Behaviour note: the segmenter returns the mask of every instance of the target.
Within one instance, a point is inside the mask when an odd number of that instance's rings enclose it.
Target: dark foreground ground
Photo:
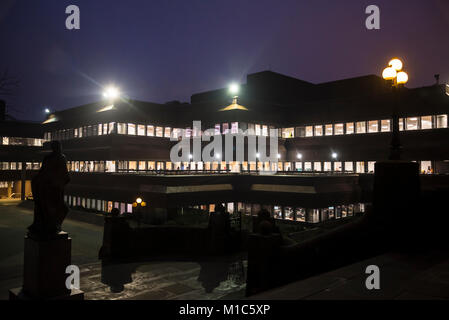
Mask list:
[[[98,225],[66,219],[63,229],[72,237],[72,263],[79,266],[81,271],[81,290],[85,291],[86,299],[238,299],[244,297],[245,286],[246,262],[240,255],[213,258],[201,261],[196,261],[157,259],[135,263],[125,263],[109,265],[103,265],[98,258],[98,252],[101,246],[103,232],[103,228]],[[19,205],[18,201],[0,201],[0,299],[8,299],[8,289],[22,286],[23,254],[23,249],[25,230],[32,222],[32,210]]]

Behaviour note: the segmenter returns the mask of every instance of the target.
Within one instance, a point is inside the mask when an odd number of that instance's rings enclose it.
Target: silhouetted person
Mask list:
[[[66,158],[62,153],[61,145],[59,141],[52,141],[51,146],[52,152],[44,158],[41,168],[36,176],[32,179],[32,191],[35,203],[34,212],[34,223],[28,228],[30,237],[45,238],[51,238],[61,231],[61,226],[68,212],[68,208],[64,202],[64,187],[70,180],[67,168],[67,163]]]

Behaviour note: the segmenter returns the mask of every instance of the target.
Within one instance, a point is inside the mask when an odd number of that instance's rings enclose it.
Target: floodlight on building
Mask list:
[[[141,204],[143,202],[142,197],[141,199],[140,197],[136,199],[136,203]]]
[[[50,114],[51,110],[49,108],[45,108],[44,112],[47,114]]]
[[[280,159],[281,159],[281,154],[277,154],[277,158]]]
[[[397,84],[404,84],[408,82],[408,74],[406,72],[402,71],[397,73]]]
[[[103,96],[107,99],[113,100],[119,97],[120,96],[120,92],[119,89],[113,86],[111,86],[106,88],[103,94]]]
[[[403,64],[401,60],[397,58],[392,59],[389,63],[389,66],[393,68],[393,69],[397,71],[401,71],[403,67]]]
[[[338,154],[334,152],[333,154],[332,152],[332,158],[335,159],[338,157]]]
[[[193,155],[191,154],[189,154],[189,159],[193,159]]]
[[[222,158],[221,157],[221,156],[218,152],[215,156],[215,157],[217,160]]]
[[[257,159],[260,158],[260,153],[256,153],[256,157]]]
[[[297,154],[297,159],[302,159],[302,154],[300,153]]]
[[[240,90],[240,86],[236,83],[233,83],[229,85],[229,93],[230,93],[235,96],[236,95],[238,94]]]

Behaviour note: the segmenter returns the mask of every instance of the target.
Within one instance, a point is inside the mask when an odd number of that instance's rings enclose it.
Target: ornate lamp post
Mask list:
[[[398,107],[400,90],[405,84],[408,80],[408,76],[406,72],[402,71],[403,65],[402,61],[396,58],[394,58],[389,62],[389,66],[383,70],[382,77],[392,86],[394,97],[394,111],[392,119],[393,123],[393,128],[391,146],[391,150],[389,158],[391,160],[400,160],[401,147],[399,135],[399,118],[397,109]]]
[[[142,215],[141,208],[141,207],[145,207],[147,206],[146,202],[143,201],[141,197],[137,198],[135,202],[133,203],[133,207],[137,208],[137,218],[138,226],[140,226],[141,222]]]

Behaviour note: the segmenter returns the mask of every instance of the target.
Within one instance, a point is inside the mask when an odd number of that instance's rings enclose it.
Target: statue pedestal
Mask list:
[[[47,240],[39,240],[28,237],[25,238],[24,263],[24,281],[23,288],[19,288],[10,290],[10,300],[14,300],[18,299],[23,300],[39,299],[48,300],[60,300],[73,299],[80,300],[84,299],[84,293],[79,290],[68,290],[65,283],[69,275],[65,273],[66,269],[71,263],[71,240],[66,232],[60,232],[55,239]]]

